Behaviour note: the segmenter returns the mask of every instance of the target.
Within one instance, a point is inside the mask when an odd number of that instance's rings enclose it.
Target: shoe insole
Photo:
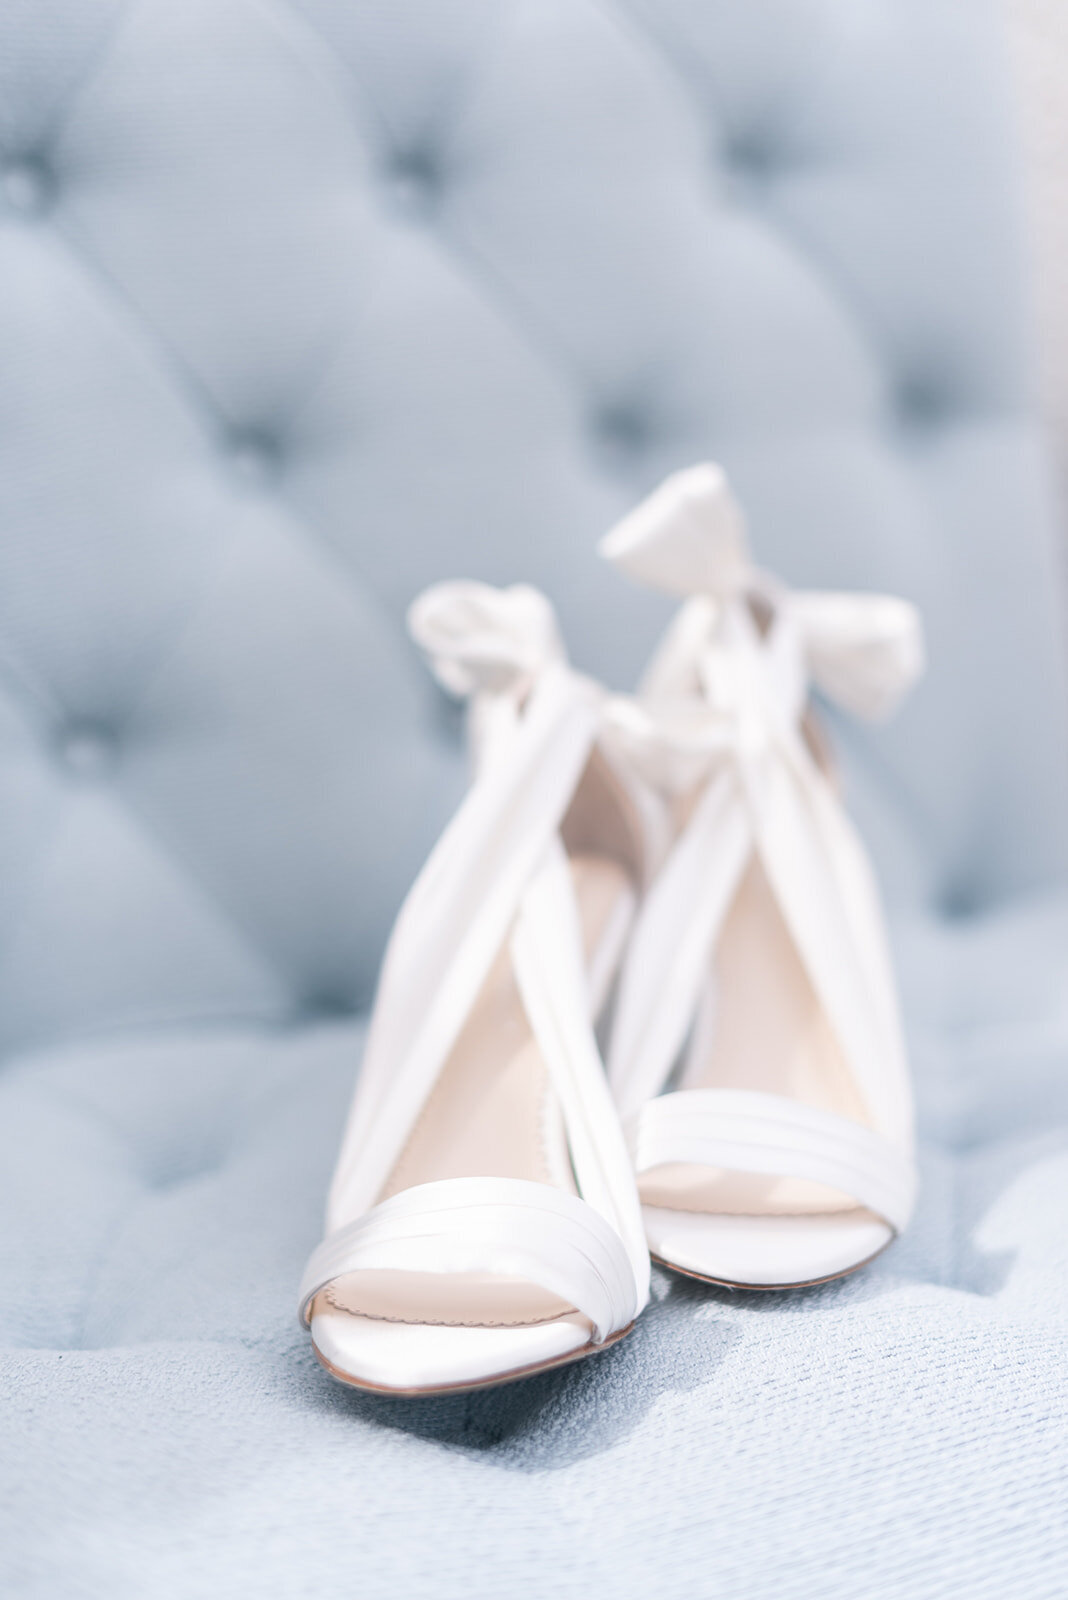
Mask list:
[[[740,1089],[784,1096],[870,1125],[870,1120],[832,1027],[805,969],[758,857],[754,856],[743,877],[720,937],[711,979],[677,1083],[677,1089]],[[856,1201],[840,1192],[807,1180],[735,1172],[676,1162],[642,1174],[639,1185],[643,1204],[672,1209],[748,1215],[820,1213],[855,1209]]]
[[[418,1184],[472,1176],[519,1178],[576,1193],[561,1107],[522,1004],[507,942],[498,955],[475,1004],[379,1197],[379,1201]],[[414,1274],[382,1271],[336,1281],[323,1295],[333,1307],[387,1319],[477,1326],[529,1324],[569,1314],[573,1309],[553,1295],[525,1283],[474,1274]],[[581,923],[587,972],[615,965],[603,955],[607,947],[621,948],[634,903],[632,881],[616,860],[584,854],[570,860]]]

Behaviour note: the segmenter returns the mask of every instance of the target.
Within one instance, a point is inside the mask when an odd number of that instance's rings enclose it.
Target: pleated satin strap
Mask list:
[[[667,1164],[684,1163],[731,1171],[808,1180],[845,1193],[899,1231],[906,1225],[913,1203],[916,1180],[913,1165],[900,1148],[880,1134],[852,1120],[778,1095],[750,1091],[706,1089],[671,1093],[649,1101],[631,1122],[636,1171],[642,1173]]]
[[[505,1178],[465,1178],[438,1181],[403,1190],[329,1236],[311,1255],[300,1289],[300,1317],[307,1326],[316,1295],[328,1284],[350,1274],[384,1269],[429,1274],[490,1273],[539,1285],[590,1319],[595,1344],[632,1322],[640,1306],[634,1273],[621,1237],[592,1207],[577,1197],[538,1183]]]

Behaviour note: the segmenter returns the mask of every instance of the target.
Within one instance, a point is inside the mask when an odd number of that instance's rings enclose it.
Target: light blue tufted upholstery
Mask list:
[[[43,1596],[454,1594],[872,1596],[1055,1593],[1056,1419],[1064,1414],[1066,1001],[1064,684],[1045,477],[1022,351],[1011,169],[991,15],[971,0],[47,0],[6,0],[0,20],[0,1170],[5,1220],[0,1339],[7,1345],[10,1593]],[[925,1113],[928,1182],[916,1228],[875,1270],[816,1294],[751,1301],[666,1287],[639,1333],[597,1364],[473,1401],[379,1407],[330,1388],[296,1329],[292,1296],[318,1221],[381,945],[400,894],[463,785],[455,722],[405,643],[402,612],[419,585],[451,574],[538,581],[557,601],[577,660],[623,684],[634,677],[665,611],[597,566],[594,538],[663,472],[709,455],[724,461],[749,509],[759,557],[805,584],[891,588],[919,600],[929,621],[930,683],[890,730],[844,734],[853,800],[873,836],[893,903]]]

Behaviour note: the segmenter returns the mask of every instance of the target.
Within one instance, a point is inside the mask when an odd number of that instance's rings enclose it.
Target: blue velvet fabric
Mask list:
[[[1068,1032],[1064,682],[1048,487],[1029,386],[1015,243],[1015,182],[994,22],[985,0],[9,0],[0,10],[0,1322],[4,1384],[0,1564],[7,1593],[37,1597],[456,1595],[876,1597],[1055,1594],[1068,1552],[1061,1510],[1068,1278]],[[539,582],[557,602],[576,660],[626,687],[667,613],[596,563],[595,537],[664,472],[708,456],[725,462],[749,511],[758,557],[800,584],[891,588],[920,602],[930,629],[930,680],[891,729],[840,729],[849,796],[872,839],[892,904],[923,1114],[925,1187],[910,1235],[856,1280],[793,1296],[719,1295],[658,1278],[655,1304],[630,1340],[573,1370],[463,1401],[379,1403],[339,1391],[316,1366],[294,1321],[295,1282],[318,1225],[381,946],[401,893],[463,786],[456,722],[405,642],[403,608],[423,582],[454,575]]]

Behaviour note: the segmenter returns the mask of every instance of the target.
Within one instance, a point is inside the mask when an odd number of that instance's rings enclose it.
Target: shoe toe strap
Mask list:
[[[622,1240],[593,1207],[577,1197],[536,1182],[498,1177],[441,1180],[404,1190],[327,1237],[312,1254],[300,1288],[300,1317],[309,1326],[314,1298],[331,1283],[353,1272],[387,1270],[435,1274],[478,1272],[524,1280],[557,1296],[591,1320],[594,1344],[629,1324],[638,1312],[638,1294],[634,1272]]]
[[[916,1182],[912,1159],[882,1134],[842,1116],[776,1095],[751,1091],[707,1089],[669,1093],[649,1101],[631,1121],[630,1132],[638,1175],[667,1164],[682,1163],[768,1176],[805,1179],[845,1193],[887,1222],[897,1233],[903,1229],[912,1211]]]

